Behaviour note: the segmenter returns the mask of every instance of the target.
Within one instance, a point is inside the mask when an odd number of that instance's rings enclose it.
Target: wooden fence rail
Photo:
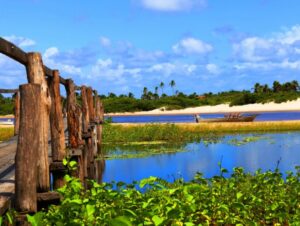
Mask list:
[[[102,156],[100,147],[102,139],[103,106],[97,92],[90,87],[81,86],[76,86],[72,79],[65,79],[61,77],[58,70],[53,70],[44,65],[41,54],[34,52],[27,53],[12,43],[0,37],[0,52],[25,66],[27,75],[28,84],[20,85],[19,89],[0,89],[0,93],[15,93],[15,135],[19,134],[17,148],[15,166],[16,164],[15,177],[15,204],[16,210],[20,213],[17,221],[17,225],[26,225],[28,224],[22,214],[33,213],[50,203],[55,203],[60,197],[54,192],[50,192],[50,173],[53,173],[53,187],[58,188],[64,185],[63,177],[67,173],[67,169],[62,163],[63,159],[69,156],[71,159],[75,159],[78,163],[78,168],[75,175],[80,178],[83,184],[88,188],[87,179],[96,179],[100,182],[105,165],[104,160],[100,161],[95,160],[96,155]],[[64,85],[67,95],[67,101],[66,105],[67,115],[67,145],[65,133],[62,102],[60,92],[60,84]],[[76,90],[81,92],[82,103],[78,104],[75,92]],[[50,136],[51,144],[48,148],[48,142]],[[48,151],[51,147],[50,159]]]

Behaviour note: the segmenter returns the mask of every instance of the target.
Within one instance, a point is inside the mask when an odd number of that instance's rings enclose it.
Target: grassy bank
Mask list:
[[[207,123],[193,124],[189,123],[177,124],[124,124],[126,125],[119,124],[117,125],[113,124],[105,125],[104,132],[103,142],[107,144],[126,143],[134,142],[155,141],[181,142],[205,139],[214,134],[239,133],[264,132],[298,131],[300,131],[300,121],[279,121],[277,122],[262,122],[240,123]]]
[[[14,134],[14,128],[12,127],[0,127],[0,142],[7,140],[13,136]]]

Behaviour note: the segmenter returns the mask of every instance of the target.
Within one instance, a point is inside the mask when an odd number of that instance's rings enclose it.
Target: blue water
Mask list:
[[[292,133],[264,134],[263,139],[245,144],[240,146],[232,145],[229,141],[235,138],[241,139],[250,135],[228,135],[218,143],[206,145],[202,143],[190,143],[185,146],[186,152],[181,152],[169,154],[165,154],[157,155],[145,158],[125,159],[107,160],[104,176],[104,181],[124,181],[129,183],[135,180],[139,180],[151,176],[156,176],[172,182],[175,178],[183,178],[190,181],[194,176],[196,172],[201,172],[208,178],[219,174],[218,162],[222,161],[222,166],[231,172],[234,167],[242,166],[248,172],[254,173],[260,167],[263,171],[275,169],[279,160],[279,170],[283,173],[290,170],[294,172],[295,166],[300,165],[299,145],[300,146],[300,132],[294,132]]]
[[[163,122],[171,122],[169,123],[178,122],[194,122],[194,116],[190,114],[190,115],[186,114],[188,115],[168,115],[146,116],[113,116],[112,119],[114,123],[142,123]],[[296,111],[298,112],[269,112],[259,113],[259,114],[255,120],[256,121],[271,121],[292,120],[300,120],[300,111]],[[223,114],[202,114],[200,115],[204,118],[209,118],[222,117],[225,115]]]

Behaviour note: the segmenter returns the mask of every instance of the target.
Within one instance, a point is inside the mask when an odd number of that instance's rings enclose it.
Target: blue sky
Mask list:
[[[151,91],[162,81],[166,84],[165,92],[170,93],[169,82],[175,80],[177,90],[188,93],[218,92],[233,89],[249,89],[257,82],[270,84],[275,80],[282,82],[293,80],[300,80],[300,5],[299,0],[230,0],[226,1],[210,0],[94,0],[85,1],[56,0],[1,0],[0,36],[12,41],[26,51],[36,51],[41,52],[45,64],[54,69],[59,69],[64,78],[72,77],[78,85],[83,84],[94,86],[102,95],[111,92],[118,94],[132,92],[139,97],[145,85]],[[25,68],[0,54],[0,88],[15,88],[26,81]]]

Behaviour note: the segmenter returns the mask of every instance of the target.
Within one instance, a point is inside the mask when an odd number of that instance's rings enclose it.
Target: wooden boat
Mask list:
[[[5,121],[0,121],[0,125],[14,125],[14,122],[10,119],[9,119]]]
[[[232,113],[224,115],[224,117],[220,118],[211,118],[205,119],[199,116],[200,115],[195,115],[195,117],[196,123],[205,122],[250,122],[254,121],[258,114],[254,114],[244,115],[240,113]]]

